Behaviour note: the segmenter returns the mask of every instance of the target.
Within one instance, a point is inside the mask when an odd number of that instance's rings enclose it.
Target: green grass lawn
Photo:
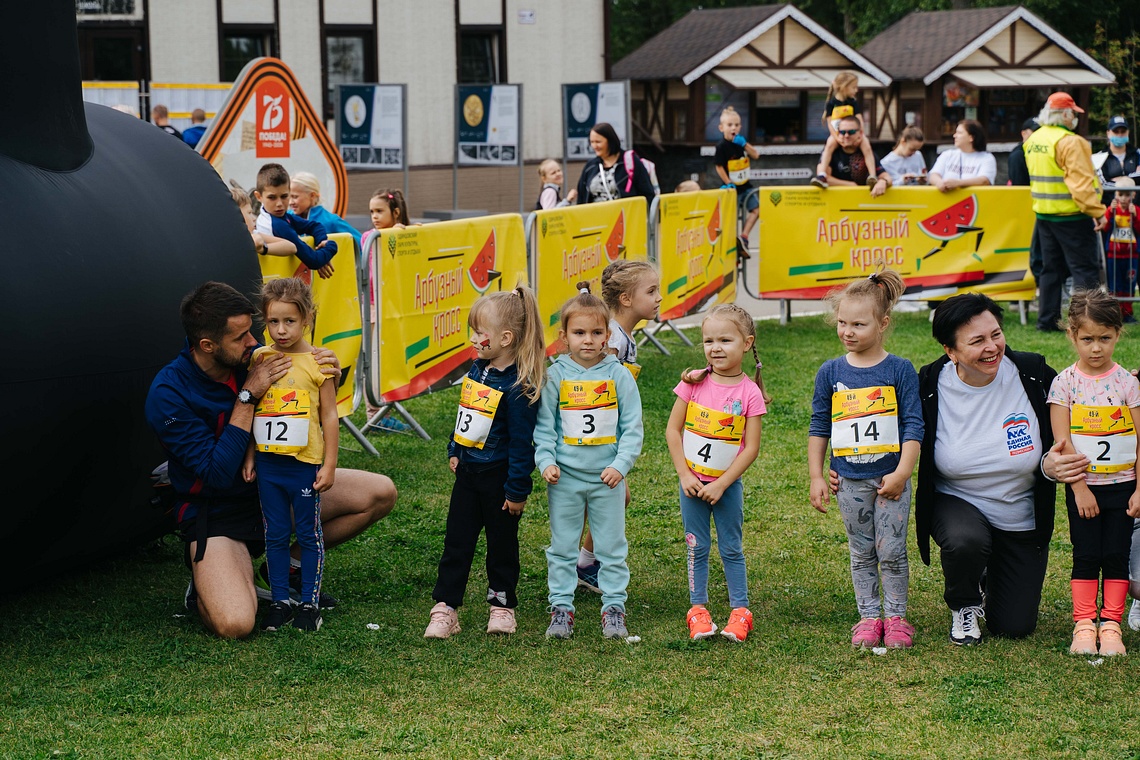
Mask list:
[[[289,630],[240,642],[218,641],[180,608],[186,577],[180,546],[171,539],[5,600],[0,620],[0,757],[624,757],[1140,757],[1134,698],[1140,667],[1140,634],[1124,631],[1134,655],[1098,665],[1067,655],[1071,624],[1068,581],[1072,555],[1061,505],[1037,632],[1026,641],[987,640],[977,649],[951,646],[939,568],[921,565],[911,532],[910,620],[917,628],[915,649],[876,656],[849,646],[850,627],[857,620],[843,528],[837,510],[821,516],[809,505],[805,450],[813,378],[819,363],[839,353],[838,340],[820,318],[759,326],[760,348],[772,404],[765,421],[760,458],[745,476],[745,540],[755,632],[743,646],[720,637],[690,645],[683,617],[689,607],[675,477],[663,432],[679,371],[702,360],[699,352],[671,340],[672,358],[644,347],[641,382],[647,435],[644,453],[630,476],[628,625],[640,644],[601,639],[598,596],[579,594],[576,636],[570,641],[546,642],[546,491],[538,485],[523,519],[519,633],[509,638],[486,637],[485,573],[476,568],[460,616],[464,631],[446,642],[422,639],[441,547],[451,479],[444,450],[459,392],[454,389],[406,404],[434,438],[432,442],[394,434],[378,439],[379,461],[351,451],[356,442],[344,435],[341,464],[391,474],[401,493],[393,515],[327,556],[326,589],[343,600],[316,635]],[[887,347],[920,366],[939,355],[924,314],[901,314]],[[1014,348],[1044,352],[1058,370],[1074,361],[1066,339],[1020,326],[1011,312],[1007,337]],[[719,625],[727,618],[727,593],[716,552],[711,560],[710,608]],[[1126,335],[1116,357],[1128,367],[1140,360],[1136,339]]]

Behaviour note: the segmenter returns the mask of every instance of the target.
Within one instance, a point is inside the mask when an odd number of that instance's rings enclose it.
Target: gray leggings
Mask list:
[[[860,480],[841,478],[837,498],[849,541],[851,574],[860,618],[879,618],[885,610],[885,617],[906,616],[909,575],[906,542],[911,500],[911,484],[908,478],[898,501],[891,501],[879,496],[876,489],[882,485],[881,479]],[[880,604],[880,584],[883,592]]]

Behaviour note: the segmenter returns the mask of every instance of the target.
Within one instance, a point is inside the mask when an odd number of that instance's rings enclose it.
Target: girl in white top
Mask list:
[[[953,135],[955,148],[940,154],[928,177],[929,183],[943,192],[962,187],[981,185],[993,185],[996,180],[996,161],[993,155],[986,150],[986,137],[984,129],[980,123],[975,120],[962,120],[957,126]]]
[[[901,132],[897,145],[880,163],[883,169],[890,175],[892,184],[896,186],[903,185],[926,184],[927,180],[926,176],[927,170],[925,159],[921,151],[924,141],[923,130],[913,125],[909,125]]]
[[[1117,300],[1103,288],[1074,292],[1070,304],[1068,333],[1076,349],[1079,361],[1059,373],[1053,382],[1048,397],[1053,432],[1063,454],[1082,453],[1090,460],[1084,479],[1065,486],[1073,556],[1071,588],[1075,624],[1070,653],[1083,655],[1098,654],[1106,656],[1126,654],[1120,630],[1129,584],[1128,568],[1133,518],[1140,516],[1140,495],[1136,479],[1137,438],[1134,418],[1140,403],[1140,389],[1131,374],[1112,359],[1122,328],[1122,314]],[[1097,601],[1103,577],[1103,598],[1097,627]]]
[[[609,322],[610,337],[607,343],[607,352],[616,355],[618,361],[625,365],[636,381],[642,368],[637,362],[637,342],[632,336],[638,322],[657,318],[659,305],[663,299],[660,290],[660,277],[656,269],[649,262],[618,259],[605,268],[601,277],[601,296],[613,315]],[[579,585],[600,594],[596,578],[599,565],[593,552],[593,537],[587,528],[577,563]],[[631,498],[627,482],[625,502],[628,507]]]

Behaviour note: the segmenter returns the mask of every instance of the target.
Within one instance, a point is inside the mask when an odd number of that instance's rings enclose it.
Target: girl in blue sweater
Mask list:
[[[599,563],[598,582],[602,595],[602,630],[606,638],[626,638],[625,605],[629,573],[626,561],[628,546],[625,535],[625,488],[618,488],[640,454],[643,438],[641,402],[637,386],[629,370],[607,351],[610,314],[604,302],[589,293],[588,283],[578,283],[580,293],[562,306],[560,338],[569,352],[556,358],[548,371],[535,430],[536,463],[548,485],[551,543],[547,551],[551,623],[545,635],[549,638],[569,638],[573,631],[578,545],[588,504],[595,554]]]
[[[449,466],[455,477],[445,535],[445,543],[433,596],[436,601],[424,637],[442,639],[460,631],[457,609],[462,604],[479,534],[484,529],[487,537],[486,568],[489,586],[486,599],[491,608],[486,633],[509,634],[515,633],[516,588],[520,572],[518,527],[526,500],[532,489],[531,474],[534,468],[533,436],[539,395],[544,376],[545,350],[541,320],[533,291],[520,285],[511,291],[491,293],[474,302],[468,320],[476,359],[463,383],[454,431],[448,446]]]

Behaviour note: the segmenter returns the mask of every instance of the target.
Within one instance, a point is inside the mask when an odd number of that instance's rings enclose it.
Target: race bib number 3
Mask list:
[[[1087,471],[1091,473],[1104,474],[1118,472],[1135,467],[1137,439],[1133,420],[1130,409],[1124,406],[1095,406],[1073,405],[1071,412],[1071,438],[1077,451],[1087,456],[1090,462]]]
[[[502,397],[502,392],[480,383],[469,377],[464,379],[456,422],[452,439],[459,445],[471,448],[482,449],[486,443],[494,416]]]
[[[888,386],[844,390],[832,394],[832,424],[831,443],[833,454],[837,456],[847,456],[900,451],[895,389]]]
[[[308,390],[288,390],[271,387],[256,405],[253,429],[255,444],[258,451],[269,453],[292,454],[299,452],[307,446],[309,437],[310,396]]]
[[[618,424],[618,402],[615,384],[612,379],[602,380],[572,381],[563,380],[560,387],[559,408],[564,443],[571,445],[595,445],[615,443]]]
[[[717,411],[690,401],[687,407],[682,442],[686,463],[694,473],[711,477],[718,477],[726,471],[739,452],[743,440],[746,416]]]

